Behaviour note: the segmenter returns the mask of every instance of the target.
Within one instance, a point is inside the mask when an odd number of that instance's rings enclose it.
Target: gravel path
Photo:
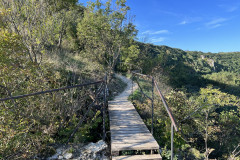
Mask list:
[[[127,100],[130,95],[132,92],[132,80],[126,77],[119,74],[114,75],[119,78],[124,82],[128,85],[127,86],[125,90],[117,96],[113,99],[115,99],[119,98]],[[138,87],[136,83],[133,83],[133,91],[135,91]]]

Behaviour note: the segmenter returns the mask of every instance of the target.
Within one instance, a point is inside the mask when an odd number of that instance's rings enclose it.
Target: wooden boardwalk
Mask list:
[[[132,86],[130,80],[122,76],[119,76],[122,80],[126,82],[128,85],[124,92],[117,96],[113,101],[109,101],[109,106],[108,104],[109,112],[110,125],[111,137],[111,152],[113,156],[113,159],[118,160],[137,159],[135,160],[145,159],[149,159],[160,160],[161,158],[160,154],[140,155],[119,156],[119,151],[128,151],[130,150],[137,151],[141,150],[146,151],[150,151],[159,150],[159,145],[151,134],[131,102],[127,100],[129,95],[131,94],[131,90]],[[138,87],[134,84],[134,90]]]

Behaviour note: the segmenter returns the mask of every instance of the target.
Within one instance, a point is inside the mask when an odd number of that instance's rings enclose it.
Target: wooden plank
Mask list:
[[[135,139],[133,138],[138,138],[143,137],[141,138],[148,137],[149,137],[149,139],[153,138],[150,134],[149,136],[150,132],[149,134],[143,133],[138,133],[136,134],[115,134],[110,137],[113,139],[122,138],[131,139],[129,138]],[[145,134],[146,135],[141,135],[141,134]]]
[[[117,110],[118,109],[109,111],[109,113],[114,114],[114,113],[117,114],[139,114],[137,112],[132,110],[133,109],[130,109],[126,110],[128,109],[122,110],[118,112]]]
[[[113,151],[117,151],[132,150],[148,150],[159,149],[159,148],[158,144],[154,143],[135,143],[131,144],[127,143],[112,143],[111,146],[111,150]]]
[[[129,126],[134,125],[138,125],[139,123],[135,122],[125,122],[127,121],[123,122],[124,121],[120,122],[121,121],[118,122],[114,121],[110,121],[110,125],[119,126],[124,125],[128,125],[129,123]],[[141,123],[141,124],[145,124],[143,123]]]
[[[144,131],[149,132],[147,128],[145,127],[141,127],[141,128],[137,126],[128,127],[116,126],[111,126],[110,128],[111,132],[113,129],[114,131],[119,130],[146,130]]]
[[[137,138],[144,137],[142,138],[146,137],[153,138],[150,134],[149,132],[149,134],[143,133],[139,133],[137,134],[117,134],[110,136],[114,139],[115,138],[127,138],[125,139],[133,138]],[[145,135],[142,135],[143,134]]]
[[[114,139],[111,143],[115,145],[120,145],[118,146],[123,145],[128,145],[126,146],[135,145],[149,145],[150,144],[154,146],[155,147],[159,148],[159,147],[156,141],[155,140],[153,141],[149,141],[151,140],[147,139],[142,141],[139,141],[135,140],[137,141],[132,141],[131,143],[127,141],[115,140]]]
[[[124,118],[130,119],[131,117],[135,118],[133,117],[138,118],[140,118],[138,119],[142,121],[141,117],[138,115],[137,116],[137,112],[136,114],[128,114],[130,115],[122,114],[117,114],[109,116],[111,118],[116,118],[116,117],[120,119],[122,117],[126,117]],[[110,112],[109,114],[111,114]]]
[[[127,136],[121,135],[123,136],[116,136],[112,137],[112,140],[125,140],[134,139],[138,140],[139,139],[146,140],[147,139],[151,141],[154,140],[154,141],[156,140],[152,137],[148,135],[138,136],[137,137],[129,136],[131,137]]]
[[[136,114],[130,114],[127,115],[125,114],[126,115],[122,114],[111,115],[110,119],[111,118],[123,119],[124,117],[124,119],[128,118],[126,119],[136,118],[142,121],[140,118],[141,118],[138,114],[137,116],[137,112]]]
[[[136,144],[151,143],[155,143],[156,142],[155,139],[151,139],[147,138],[147,139],[142,138],[140,139],[112,139],[112,143],[117,144]]]
[[[126,111],[122,112],[119,112],[113,111],[108,113],[112,114],[110,115],[113,116],[119,116],[117,117],[126,116],[135,116],[140,117],[137,112],[129,111],[124,112]]]
[[[150,133],[148,129],[145,127],[139,128],[141,127],[135,126],[129,127],[115,126],[111,126],[110,128],[111,132],[113,129],[113,131],[122,130],[122,131],[127,130],[144,130],[147,132],[145,133]]]
[[[123,128],[117,128],[115,129],[111,128],[111,132],[122,131],[145,131],[145,133],[149,131],[148,130],[147,128],[136,128],[138,127],[134,128],[127,128],[121,127]]]
[[[116,122],[114,121],[119,122],[131,122],[129,123],[135,122],[136,124],[136,122],[140,124],[143,124],[143,122],[137,118],[131,117],[133,118],[110,118],[111,121]]]
[[[140,116],[136,114],[127,115],[121,114],[116,115],[118,114],[114,115],[111,115],[110,119],[111,118],[116,118],[117,120],[122,119],[126,119],[130,120],[132,118],[136,118],[142,121],[141,117]]]
[[[112,160],[162,160],[162,157],[158,154],[154,154],[152,155],[136,155],[126,156],[122,156],[112,157]]]
[[[115,125],[109,126],[114,129],[114,127],[118,127],[117,128],[119,127],[122,128],[126,127],[124,128],[128,127],[132,128],[133,127],[143,128],[147,128],[144,123],[139,123],[141,124],[137,124],[131,125],[132,124],[122,125]],[[114,122],[113,121],[113,123],[114,123]]]
[[[138,138],[129,137],[121,136],[119,137],[112,137],[111,141],[112,140],[113,141],[118,141],[123,140],[121,141],[135,140],[140,140],[144,141],[149,140],[149,141],[153,141],[156,140],[151,137],[147,136],[137,137]]]
[[[110,125],[117,125],[115,124],[119,125],[123,124],[121,125],[125,125],[130,124],[128,125],[134,124],[138,125],[139,124],[145,124],[141,121],[136,121],[138,122],[134,121],[130,121],[124,120],[126,121],[121,120],[123,121],[117,120],[116,119],[112,121],[109,122],[113,124]]]
[[[114,129],[114,127],[118,127],[117,128],[119,127],[122,128],[126,127],[124,128],[128,127],[132,128],[133,127],[143,128],[147,128],[145,124],[143,123],[139,123],[141,124],[137,124],[131,125],[132,124],[122,125],[115,125],[109,126]],[[114,122],[113,121],[113,123],[114,123]]]
[[[132,119],[134,118],[130,119],[110,119],[110,123],[112,121],[114,124],[116,121],[116,125],[118,123],[123,123],[128,124],[126,123],[131,124],[143,124],[143,122],[142,121],[138,119]]]
[[[130,112],[134,112],[134,108],[131,108],[125,107],[123,108],[110,108],[109,111],[111,112],[115,112],[119,110],[121,112],[128,112],[126,111]]]
[[[137,121],[132,121],[125,119],[121,120],[120,118],[120,120],[114,119],[111,121],[109,122],[112,122],[114,124],[118,124],[118,126],[120,122],[120,124],[123,123],[125,122],[123,121],[128,122],[127,124],[131,125],[132,124],[144,124],[144,122],[140,120],[139,119],[137,123],[135,122]]]
[[[144,133],[147,131],[111,131],[111,134],[135,134],[140,133]]]
[[[134,139],[132,138],[124,138],[120,137],[122,138],[113,138],[112,141],[113,143],[124,142],[133,142],[134,143],[147,141],[148,142],[155,142],[155,139],[146,137],[142,137]]]

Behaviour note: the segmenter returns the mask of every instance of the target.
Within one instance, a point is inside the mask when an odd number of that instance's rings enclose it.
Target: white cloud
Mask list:
[[[185,20],[183,21],[178,24],[183,25],[187,24],[187,21]]]
[[[239,7],[237,6],[233,6],[231,7],[230,7],[226,10],[229,12],[233,12],[237,10],[238,10]]]
[[[152,43],[156,43],[165,41],[167,39],[164,37],[160,37],[156,38],[152,38],[151,41]]]
[[[205,24],[207,25],[210,26],[208,25],[213,25],[227,21],[227,19],[225,18],[217,18],[219,19],[215,19]]]
[[[168,38],[164,37],[158,37],[158,35],[166,34],[164,35],[171,33],[167,30],[163,29],[164,30],[159,30],[155,31],[151,30],[146,30],[146,31],[141,33],[141,35],[140,33],[141,37],[145,37],[144,42],[147,38],[147,42],[148,41],[151,43],[159,43],[164,41]]]
[[[217,6],[221,8],[223,9],[227,12],[233,12],[239,9],[240,5],[239,3],[237,4],[230,5],[228,4],[222,4]]]
[[[179,17],[184,16],[179,13],[172,12],[170,11],[161,10],[158,12],[165,14],[176,17]]]
[[[202,21],[203,18],[201,17],[185,17],[184,20],[183,20],[179,23],[177,24],[180,25],[184,25],[192,23],[194,23]]]
[[[153,34],[162,34],[169,33],[169,31],[167,30],[160,30],[152,33]]]
[[[218,24],[210,26],[211,30],[212,29],[222,26],[222,24]]]
[[[223,18],[216,18],[218,19],[213,19],[213,20],[207,23],[206,22],[206,27],[211,28],[211,29],[219,27],[223,25],[222,23],[228,20],[229,19]]]
[[[142,34],[149,34],[151,32],[148,30],[141,33]]]
[[[167,30],[163,30],[155,31],[147,30],[147,31],[140,33],[143,34],[153,35],[162,34],[166,34],[170,32]]]

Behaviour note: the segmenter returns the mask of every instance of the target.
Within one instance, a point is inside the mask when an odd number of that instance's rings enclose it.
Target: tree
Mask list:
[[[207,160],[209,156],[216,148],[212,148],[215,147],[209,148],[209,140],[210,138],[213,142],[213,139],[225,140],[221,138],[218,136],[222,134],[227,135],[232,131],[226,130],[222,130],[220,129],[229,125],[228,123],[222,123],[225,121],[229,118],[229,122],[231,121],[236,122],[237,114],[230,110],[225,111],[220,111],[220,113],[216,112],[217,109],[220,110],[227,106],[236,106],[239,113],[239,101],[235,96],[222,92],[218,89],[211,88],[213,87],[211,86],[210,86],[206,88],[201,88],[200,95],[197,99],[198,106],[202,106],[202,111],[198,113],[194,119],[198,127],[200,132],[203,133],[204,140],[205,146],[205,156]],[[240,132],[236,130],[238,126],[233,127],[235,128],[235,132]],[[220,141],[220,143],[224,143],[224,141]],[[224,117],[227,117],[224,121]]]
[[[47,46],[55,45],[61,46],[62,40],[63,35],[66,29],[67,23],[67,19],[66,14],[70,7],[74,6],[77,0],[63,0],[59,1],[55,0],[47,1],[44,0],[39,2],[38,0],[24,0],[14,1],[2,0],[0,8],[8,11],[3,20],[6,24],[8,29],[20,36],[23,43],[27,50],[27,53],[31,61],[36,63],[40,63],[42,59],[42,56],[46,51]]]
[[[134,25],[130,22],[127,21],[127,12],[130,8],[125,4],[126,0],[117,0],[114,7],[110,0],[103,4],[98,0],[94,3],[90,3],[88,7],[84,13],[84,17],[78,24],[78,38],[80,42],[81,47],[87,56],[92,58],[92,60],[96,60],[103,64],[106,64],[109,71],[112,71],[115,67],[118,60],[119,56],[123,51],[127,49],[131,51],[130,53],[135,54],[137,53],[137,48],[130,45],[134,41],[132,41],[136,34],[136,30]]]

